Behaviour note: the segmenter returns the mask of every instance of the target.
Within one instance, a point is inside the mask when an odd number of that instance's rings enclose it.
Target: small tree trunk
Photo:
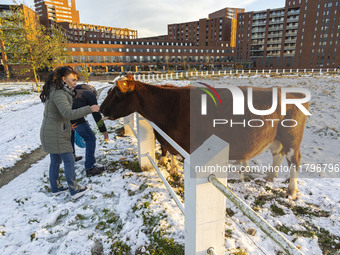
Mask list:
[[[36,70],[37,69],[33,68],[35,82],[36,84],[37,92],[40,92],[41,90],[38,79],[37,75]]]

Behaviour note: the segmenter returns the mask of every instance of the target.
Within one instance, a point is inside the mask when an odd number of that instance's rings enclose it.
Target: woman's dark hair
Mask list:
[[[57,89],[61,89],[64,87],[64,83],[62,79],[62,77],[64,77],[70,74],[75,74],[78,78],[79,80],[79,75],[75,70],[70,67],[66,66],[61,66],[63,67],[58,67],[48,75],[48,76],[43,87],[43,89],[40,95],[40,98],[43,103],[45,103],[49,96],[51,87],[53,86]]]

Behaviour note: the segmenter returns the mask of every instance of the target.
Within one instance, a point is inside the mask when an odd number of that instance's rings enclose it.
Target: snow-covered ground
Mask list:
[[[184,242],[184,218],[154,171],[140,172],[137,166],[136,141],[135,137],[121,137],[118,129],[122,126],[121,121],[105,121],[110,133],[110,142],[105,142],[95,126],[93,119],[90,115],[87,119],[97,134],[97,162],[108,167],[108,171],[99,176],[87,178],[83,170],[84,159],[76,163],[76,171],[79,182],[83,185],[91,184],[91,191],[85,196],[74,202],[67,193],[53,198],[49,191],[48,174],[49,156],[33,165],[28,171],[0,189],[0,254],[102,254],[182,254]],[[340,248],[340,195],[339,172],[335,172],[340,163],[339,125],[340,113],[340,76],[325,76],[303,77],[290,76],[278,77],[247,76],[206,79],[199,80],[217,87],[228,85],[249,85],[265,87],[278,86],[294,86],[308,88],[311,92],[310,110],[312,114],[308,119],[301,149],[303,168],[325,163],[328,171],[331,166],[338,166],[333,172],[313,173],[313,178],[299,178],[298,183],[299,191],[297,200],[293,201],[283,196],[288,185],[285,178],[279,178],[273,183],[264,183],[264,173],[255,179],[244,181],[230,180],[228,186],[264,218],[280,231],[306,254],[335,254]],[[13,166],[21,157],[40,146],[39,133],[42,118],[43,106],[40,102],[38,93],[16,94],[30,89],[30,85],[0,85],[0,123],[3,131],[0,140],[0,170]],[[281,254],[281,250],[259,229],[228,201],[228,216],[226,222],[226,254]],[[272,161],[268,152],[251,160],[251,166]],[[175,83],[179,86],[195,82],[185,80],[176,82],[170,81],[157,83]],[[109,84],[94,81],[94,87],[101,88]],[[256,231],[253,237],[244,233],[253,227]],[[100,102],[106,96],[106,88],[100,96]],[[77,155],[84,155],[83,149],[77,148]],[[12,95],[3,96],[11,91]],[[182,192],[180,186],[176,192]]]

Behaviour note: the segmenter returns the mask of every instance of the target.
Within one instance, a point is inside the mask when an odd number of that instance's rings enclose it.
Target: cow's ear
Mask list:
[[[128,80],[134,81],[136,79],[134,79],[133,75],[129,74],[127,74],[126,77]]]
[[[117,85],[120,91],[123,93],[129,92],[134,90],[135,86],[135,81],[129,80],[120,80],[122,81],[117,81]]]

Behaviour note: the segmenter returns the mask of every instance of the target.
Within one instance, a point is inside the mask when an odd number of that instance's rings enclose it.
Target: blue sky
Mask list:
[[[208,14],[226,7],[244,8],[248,11],[254,11],[267,9],[284,7],[286,0],[273,0],[271,1],[265,0],[199,0],[130,0],[126,1],[110,0],[76,0],[76,7],[80,13],[80,23],[110,26],[124,28],[128,28],[138,30],[138,37],[143,37],[161,35],[167,34],[167,24],[195,21],[201,18],[207,18]],[[24,2],[30,7],[34,7],[34,0],[25,0]],[[0,4],[12,4],[12,0],[1,0]]]

